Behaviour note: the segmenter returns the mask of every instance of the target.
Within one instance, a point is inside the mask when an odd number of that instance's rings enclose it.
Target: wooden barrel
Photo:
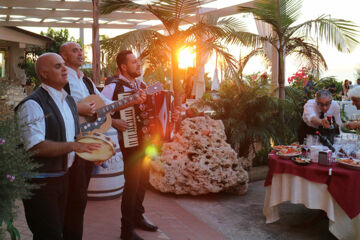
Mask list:
[[[118,198],[122,194],[124,185],[123,163],[122,154],[119,146],[117,132],[112,126],[108,131],[103,133],[112,139],[116,145],[116,152],[114,156],[105,163],[109,166],[107,168],[99,167],[100,171],[91,177],[88,189],[88,200],[108,200]]]

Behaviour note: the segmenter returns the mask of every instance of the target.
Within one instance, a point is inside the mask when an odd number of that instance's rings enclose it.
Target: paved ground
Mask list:
[[[248,193],[244,196],[216,194],[197,197],[187,196],[177,196],[169,194],[162,194],[152,190],[148,190],[145,201],[146,215],[147,219],[159,226],[160,231],[155,233],[137,231],[145,240],[221,240],[225,239],[236,240],[261,240],[265,239],[272,240],[331,240],[336,239],[328,230],[328,220],[323,212],[319,210],[310,210],[301,205],[283,203],[280,208],[281,220],[272,224],[265,224],[265,219],[262,213],[262,209],[265,192],[262,181],[250,183]],[[119,240],[120,230],[120,199],[105,201],[90,201],[86,209],[85,218],[84,240]],[[31,240],[31,234],[26,225],[20,203],[19,215],[15,223],[16,227],[20,230],[23,240]]]

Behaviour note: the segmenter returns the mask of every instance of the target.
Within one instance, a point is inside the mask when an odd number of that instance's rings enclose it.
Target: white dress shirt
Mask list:
[[[320,117],[321,112],[319,107],[316,102],[315,99],[312,99],[307,101],[307,102],[304,106],[303,119],[306,124],[311,127],[317,128],[320,126],[317,126],[310,122],[313,117]],[[329,116],[333,116],[335,117],[335,121],[340,127],[342,123],[340,116],[340,108],[339,104],[335,101],[333,100],[327,112],[323,114],[325,119]]]
[[[85,84],[82,79],[84,75],[81,71],[80,74],[80,79],[77,75],[76,71],[69,67],[67,67],[68,71],[68,78],[71,96],[74,98],[75,102],[78,102],[90,95],[90,94]],[[92,83],[94,90],[95,94],[99,96],[104,102],[107,105],[112,103],[114,102],[108,99],[99,92],[92,81],[90,82]]]
[[[46,130],[44,113],[40,105],[36,101],[32,100],[28,100],[20,106],[17,112],[20,126],[22,126],[22,131],[25,149],[28,150],[39,143],[45,140]],[[65,99],[68,94],[63,90],[59,91],[45,84],[42,84],[41,87],[46,90],[54,101],[59,110],[62,116],[65,125],[66,135],[66,142],[74,142],[75,134],[75,122],[70,108],[68,104]],[[71,167],[74,161],[75,153],[71,151],[68,155],[68,167]]]

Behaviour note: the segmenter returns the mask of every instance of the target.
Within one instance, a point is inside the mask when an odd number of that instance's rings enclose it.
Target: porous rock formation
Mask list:
[[[179,133],[176,134],[173,142],[163,144],[162,153],[158,158],[151,162],[150,171],[150,183],[156,189],[162,192],[169,192],[179,194],[190,194],[195,195],[225,191],[235,192],[238,194],[242,194],[246,193],[248,184],[248,173],[243,169],[235,152],[227,142],[222,121],[218,120],[214,120],[207,116],[201,117],[188,118],[182,121]]]

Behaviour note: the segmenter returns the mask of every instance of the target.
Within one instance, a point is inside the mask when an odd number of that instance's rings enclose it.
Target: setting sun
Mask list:
[[[185,69],[190,67],[194,67],[195,65],[196,54],[193,48],[188,47],[184,47],[179,50],[178,55],[179,64],[179,68]]]

